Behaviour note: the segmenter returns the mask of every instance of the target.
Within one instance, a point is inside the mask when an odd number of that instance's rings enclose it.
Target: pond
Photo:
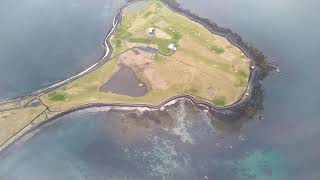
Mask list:
[[[106,92],[110,92],[118,94],[130,96],[135,97],[143,96],[147,93],[147,89],[146,85],[138,80],[135,73],[132,69],[127,67],[123,67],[116,73],[112,76],[110,80],[100,87],[100,91]]]

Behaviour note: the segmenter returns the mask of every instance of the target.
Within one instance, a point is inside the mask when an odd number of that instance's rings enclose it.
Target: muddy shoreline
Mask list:
[[[216,24],[207,19],[199,17],[188,10],[182,9],[179,4],[172,0],[161,0],[167,7],[174,11],[187,17],[191,20],[199,23],[205,26],[212,33],[225,37],[231,43],[241,49],[246,56],[251,60],[252,64],[255,68],[250,73],[248,85],[246,90],[240,99],[231,105],[220,107],[215,106],[208,102],[202,101],[198,101],[192,96],[187,94],[183,94],[172,97],[155,106],[146,104],[131,104],[109,103],[96,103],[83,105],[72,108],[58,114],[35,126],[19,137],[15,141],[4,147],[2,151],[6,152],[13,145],[22,141],[25,142],[22,139],[38,132],[44,127],[48,126],[55,120],[70,113],[94,107],[117,108],[136,108],[146,110],[160,110],[167,104],[171,104],[181,100],[189,100],[197,107],[203,109],[207,109],[214,118],[224,121],[233,121],[250,118],[255,115],[263,109],[262,103],[263,101],[263,90],[261,86],[261,82],[273,68],[266,60],[266,57],[257,49],[244,42],[239,35],[228,29],[220,27]],[[106,51],[105,55],[95,64],[84,71],[70,78],[47,88],[19,98],[9,100],[9,101],[0,103],[0,105],[9,102],[17,101],[34,96],[40,96],[79,78],[88,73],[95,70],[108,61],[112,54],[112,47],[109,41],[110,38],[117,27],[121,23],[122,17],[122,10],[132,3],[137,1],[128,0],[128,4],[119,9],[114,18],[113,27],[109,30],[105,39],[104,44]]]

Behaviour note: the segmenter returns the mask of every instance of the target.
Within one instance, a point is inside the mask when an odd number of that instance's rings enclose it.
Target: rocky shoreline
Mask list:
[[[268,76],[269,73],[275,69],[275,67],[269,63],[263,53],[256,48],[251,46],[247,43],[243,41],[240,35],[227,28],[221,27],[207,18],[203,18],[193,13],[189,10],[183,9],[177,1],[173,0],[159,0],[162,2],[169,8],[174,11],[189,18],[191,20],[199,23],[206,27],[211,33],[219,35],[224,37],[231,43],[241,49],[246,56],[251,60],[252,64],[255,68],[251,71],[247,88],[246,92],[242,96],[238,101],[228,106],[220,108],[213,106],[208,106],[213,116],[221,120],[230,121],[234,121],[239,119],[248,118],[253,116],[263,109],[263,90],[261,85],[261,81]],[[131,0],[128,2],[132,2]]]

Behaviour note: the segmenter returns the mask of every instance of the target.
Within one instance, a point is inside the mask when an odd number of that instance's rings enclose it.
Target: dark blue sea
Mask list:
[[[70,114],[52,122],[50,126],[41,129],[41,132],[24,143],[18,144],[0,155],[0,179],[41,179],[204,179],[227,180],[316,180],[320,178],[320,144],[318,139],[320,135],[320,98],[319,94],[320,84],[319,76],[320,28],[319,14],[320,1],[278,0],[259,1],[253,0],[181,0],[181,5],[202,17],[209,18],[220,25],[231,29],[241,35],[243,39],[259,49],[273,62],[279,65],[280,73],[268,77],[263,81],[264,97],[262,116],[233,123],[225,123],[217,121],[207,113],[196,109],[193,105],[187,102],[180,102],[164,110],[155,112],[142,112],[138,110],[112,110],[95,108]],[[23,94],[63,79],[96,62],[103,52],[101,44],[115,12],[123,3],[116,0],[93,1],[77,0],[66,1],[32,0],[27,1],[5,0],[0,4],[0,97],[5,98]]]

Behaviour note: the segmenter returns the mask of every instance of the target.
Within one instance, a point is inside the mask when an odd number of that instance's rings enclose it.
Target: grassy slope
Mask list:
[[[168,54],[172,53],[167,49],[168,43],[175,43],[179,49],[174,55],[167,57],[158,54],[153,65],[159,75],[171,85],[167,90],[154,89],[142,97],[130,97],[116,94],[99,92],[99,87],[103,84],[118,70],[117,61],[117,57],[112,59],[100,68],[77,80],[46,95],[42,99],[53,109],[63,110],[77,105],[96,102],[113,103],[138,103],[159,104],[165,99],[184,92],[191,94],[199,99],[209,101],[216,105],[221,106],[232,103],[240,97],[247,85],[249,70],[249,60],[242,54],[240,50],[231,45],[225,38],[212,34],[201,25],[171,11],[159,2],[151,1],[147,6],[138,12],[124,12],[124,16],[123,21],[114,34],[111,39],[114,49],[113,56],[127,49],[132,43],[145,45],[150,43],[157,46],[162,54]],[[168,34],[172,38],[168,39],[158,37],[152,40],[146,33],[147,28],[152,26]]]
[[[0,134],[0,144],[1,144],[11,136],[23,128],[28,124],[43,111],[46,109],[42,106],[43,107],[27,108],[19,109],[10,111],[2,112],[0,114],[0,125],[1,129]]]

